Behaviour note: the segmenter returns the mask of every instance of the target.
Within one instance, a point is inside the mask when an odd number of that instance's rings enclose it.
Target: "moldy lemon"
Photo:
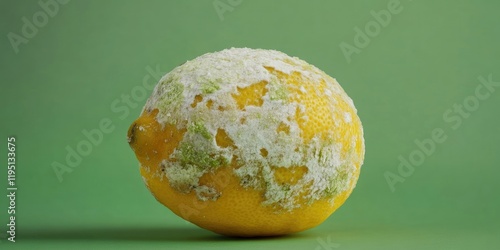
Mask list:
[[[220,234],[245,237],[281,235],[302,231],[318,225],[344,203],[356,184],[364,157],[364,143],[362,126],[353,103],[335,79],[304,61],[277,51],[245,48],[234,48],[206,54],[173,69],[160,80],[144,107],[140,116],[131,126],[128,132],[128,141],[140,163],[140,172],[147,187],[157,200],[181,217],[201,227]]]

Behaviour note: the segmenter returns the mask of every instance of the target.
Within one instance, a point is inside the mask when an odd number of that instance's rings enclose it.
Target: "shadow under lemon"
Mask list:
[[[114,241],[176,241],[180,242],[187,241],[234,241],[257,240],[286,239],[314,237],[306,233],[300,233],[281,236],[261,237],[243,238],[245,237],[232,237],[216,234],[209,231],[194,227],[104,227],[94,228],[84,227],[82,228],[72,228],[32,229],[20,230],[19,237],[20,240],[67,240]]]

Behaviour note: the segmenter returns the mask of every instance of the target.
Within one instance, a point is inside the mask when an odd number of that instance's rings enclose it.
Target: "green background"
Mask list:
[[[446,111],[474,96],[480,75],[500,82],[500,21],[498,1],[433,1],[401,0],[402,12],[393,15],[388,25],[382,28],[358,54],[353,54],[349,64],[340,47],[342,42],[354,45],[355,27],[363,28],[375,18],[369,12],[386,10],[389,0],[367,1],[288,1],[244,0],[219,16],[212,1],[72,1],[59,7],[58,12],[15,52],[8,38],[9,31],[21,35],[24,16],[29,19],[42,10],[37,1],[0,1],[1,108],[0,137],[3,142],[0,157],[1,188],[6,188],[7,136],[14,135],[17,139],[17,243],[6,241],[7,197],[0,198],[1,248],[96,249],[134,248],[139,249],[403,249],[500,249],[499,163],[500,159],[500,87],[471,111],[456,129],[442,118]],[[260,239],[235,239],[222,237],[185,222],[155,201],[144,186],[138,171],[138,162],[126,142],[126,131],[145,103],[146,97],[136,98],[129,107],[120,101],[121,95],[129,95],[141,85],[150,68],[158,67],[165,73],[182,63],[197,56],[231,47],[243,47],[276,49],[308,61],[337,79],[354,101],[364,126],[366,145],[366,158],[357,187],[346,203],[322,225],[305,232],[285,237]],[[65,163],[67,145],[73,148],[85,138],[81,131],[98,128],[102,118],[111,119],[114,129],[60,182],[51,167],[54,162]],[[442,128],[447,137],[402,183],[397,183],[392,193],[384,174],[388,171],[398,174],[399,156],[407,157],[418,149],[414,141],[428,139],[435,128]],[[114,111],[111,106],[116,101],[131,114]],[[239,1],[219,0],[229,4]],[[147,83],[156,83],[152,76]]]

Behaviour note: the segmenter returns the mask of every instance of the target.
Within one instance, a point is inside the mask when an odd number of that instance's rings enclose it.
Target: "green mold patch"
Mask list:
[[[202,137],[208,140],[212,139],[213,137],[213,135],[208,131],[203,122],[199,122],[193,122],[188,126],[188,130],[189,132],[201,135]]]
[[[178,82],[173,82],[171,83],[166,85],[162,100],[160,107],[162,106],[167,109],[172,106],[176,107],[180,105],[183,101],[183,96],[184,86],[182,83]]]
[[[202,149],[196,148],[190,143],[184,142],[179,145],[178,150],[178,155],[176,155],[176,159],[183,165],[189,164],[190,165],[194,165],[203,170],[208,169],[213,169],[222,166],[228,165],[228,161],[223,157],[210,154]]]
[[[161,165],[163,171],[166,175],[169,181],[170,186],[175,189],[179,191],[184,193],[188,193],[198,186],[199,178],[203,175],[203,171],[200,171],[197,166],[191,165],[186,165],[180,166],[167,161],[163,161]]]
[[[211,94],[215,92],[221,88],[219,83],[215,81],[205,81],[205,82],[201,84],[201,90],[203,94]]]
[[[183,93],[185,88],[183,84],[179,82],[168,81],[163,83],[163,86],[160,87],[161,94],[157,101],[156,107],[160,110],[159,117],[159,122],[164,122],[170,124],[177,124],[177,117],[173,114],[177,114],[184,101],[184,95]]]
[[[268,86],[270,90],[269,91],[269,98],[272,100],[280,100],[284,101],[288,100],[289,92],[286,86],[282,84],[277,81],[271,81]]]
[[[212,172],[219,167],[226,166],[228,165],[228,160],[219,154],[214,152],[208,148],[202,146],[203,143],[198,144],[196,140],[192,141],[187,141],[181,142],[169,159],[162,162],[162,168],[169,180],[169,184],[175,189],[184,193],[189,193],[194,191],[198,199],[202,201],[215,200],[219,198],[220,194],[218,191],[211,187],[200,185],[199,181],[202,176],[207,173]],[[199,131],[204,131],[208,132],[204,126],[200,123],[196,124],[192,123],[189,127],[189,129]]]
[[[337,171],[336,175],[335,175],[329,180],[329,184],[327,187],[324,191],[322,196],[326,198],[331,198],[336,196],[347,189],[349,185],[351,178],[349,170],[349,168],[347,165],[343,165],[338,168]]]

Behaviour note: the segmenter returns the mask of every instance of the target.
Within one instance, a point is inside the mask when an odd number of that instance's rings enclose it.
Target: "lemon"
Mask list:
[[[358,179],[364,156],[364,143],[362,126],[353,103],[335,79],[302,60],[277,51],[245,48],[233,48],[214,53],[205,54],[174,69],[160,80],[144,107],[140,116],[131,126],[128,132],[128,141],[140,163],[140,172],[147,187],[157,200],[179,216],[201,227],[223,235],[250,237],[280,235],[303,231],[321,223],[343,204],[352,191]]]

